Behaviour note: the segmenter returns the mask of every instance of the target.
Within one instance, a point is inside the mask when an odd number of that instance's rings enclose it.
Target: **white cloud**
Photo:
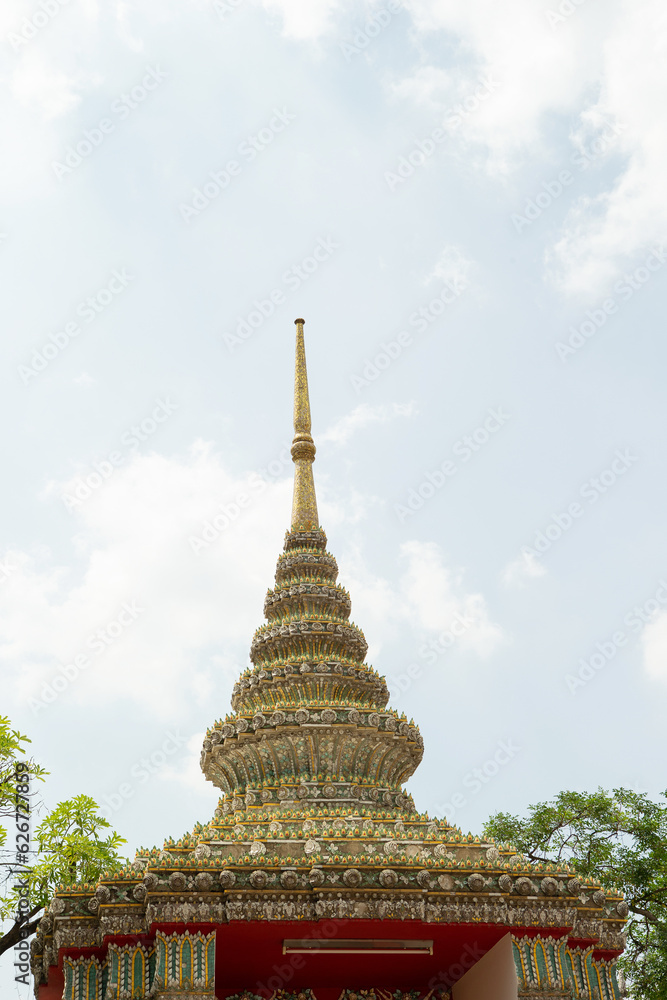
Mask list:
[[[200,442],[185,459],[167,459],[156,455],[134,456],[78,507],[73,516],[73,543],[83,567],[80,574],[55,563],[47,552],[9,554],[13,569],[0,589],[0,655],[20,697],[42,699],[45,684],[52,686],[60,664],[70,665],[77,654],[88,656],[89,663],[62,694],[79,704],[127,699],[150,702],[156,712],[167,712],[177,704],[184,690],[203,704],[210,694],[214,667],[211,650],[217,653],[226,645],[247,649],[252,632],[261,622],[262,595],[271,575],[290,508],[290,483],[286,480],[257,486],[258,479],[230,474],[218,456]],[[117,621],[124,605],[134,602],[142,610],[101,654],[93,647],[95,631]],[[209,522],[212,541],[195,554],[190,539],[202,536],[204,523]],[[243,509],[237,503],[242,493],[251,499]],[[76,481],[60,485],[68,493],[75,489]]]
[[[387,405],[379,405],[361,404],[318,437],[321,442],[330,442],[338,446],[346,444],[356,432],[376,423],[386,423],[398,417],[411,417],[417,414],[417,404],[413,401],[408,403],[395,403]]]
[[[547,253],[549,274],[564,292],[597,296],[619,270],[650,246],[667,240],[667,198],[663,181],[667,160],[667,135],[662,125],[667,69],[667,11],[660,0],[609,0],[603,11],[588,3],[579,4],[562,23],[551,24],[547,13],[558,8],[554,0],[510,0],[501,6],[489,0],[406,0],[406,9],[413,18],[414,67],[385,77],[393,97],[420,105],[433,115],[433,127],[449,122],[447,146],[473,167],[482,163],[487,171],[503,179],[524,162],[551,156],[551,125],[559,118],[575,123],[572,133],[574,151],[581,132],[595,117],[622,122],[627,126],[614,150],[621,158],[618,174],[605,189],[577,201]],[[80,53],[94,51],[99,42],[100,6],[96,0],[68,5],[11,56],[5,80],[10,99],[0,117],[7,145],[16,152],[9,162],[3,163],[0,180],[5,187],[51,189],[50,163],[77,134],[66,128],[68,113],[108,78],[110,66],[99,60],[86,65]],[[253,0],[270,14],[278,14],[286,37],[307,42],[336,33],[336,15],[351,6],[346,0]],[[138,16],[127,0],[119,0],[112,9],[116,37],[126,49],[137,55],[144,45]],[[192,0],[184,6],[168,0],[148,4],[151,18],[161,21],[215,14],[202,0]],[[8,0],[0,17],[6,33],[20,29],[26,16],[21,0]],[[453,66],[430,54],[442,36],[456,45],[457,59]]]
[[[441,551],[435,543],[409,541],[400,547],[400,561],[404,568],[395,584],[369,571],[358,551],[348,556],[342,565],[343,582],[350,591],[353,605],[353,617],[362,623],[369,643],[369,661],[379,654],[383,644],[391,643],[400,635],[408,634],[415,648],[426,636],[433,638],[450,631],[454,623],[464,620],[463,628],[454,627],[456,643],[482,657],[488,657],[505,639],[502,628],[490,620],[484,597],[479,593],[467,593],[464,588],[463,574],[452,570],[445,565]]]
[[[27,50],[16,68],[12,78],[11,96],[22,107],[39,109],[47,120],[59,117],[72,110],[81,100],[80,92],[84,79],[69,75],[50,65],[39,47]]]
[[[440,254],[433,268],[427,275],[423,283],[428,284],[436,280],[442,283],[450,282],[459,288],[467,287],[470,279],[470,273],[473,267],[473,262],[464,256],[460,248],[454,245],[446,245]]]
[[[667,166],[667,134],[663,126],[665,93],[667,86],[667,9],[658,0],[644,0],[639,3],[623,5],[622,16],[616,20],[604,43],[604,66],[600,82],[600,98],[594,108],[600,116],[624,124],[616,149],[625,156],[625,164],[610,189],[590,199],[580,199],[569,214],[552,257],[557,279],[565,291],[580,294],[603,290],[626,265],[653,244],[667,242],[667,194],[664,183]]]
[[[78,705],[108,704],[121,700],[150,705],[156,716],[176,710],[184,695],[199,705],[208,704],[216,682],[233,680],[245,665],[251,636],[263,619],[261,609],[264,590],[271,581],[290,507],[291,480],[267,483],[250,474],[233,475],[212,448],[198,441],[184,458],[167,458],[154,454],[133,456],[79,504],[72,516],[73,544],[81,569],[56,563],[47,550],[5,553],[0,591],[0,663],[19,700],[27,700],[38,717],[60,696]],[[436,633],[449,628],[457,614],[469,619],[461,643],[486,656],[502,638],[501,630],[489,620],[483,595],[463,592],[462,578],[445,567],[437,546],[410,541],[399,550],[405,569],[396,584],[371,574],[359,552],[347,558],[352,570],[341,575],[364,619],[367,613],[373,634],[385,640],[395,633]],[[81,479],[49,485],[45,496],[58,503],[61,490],[71,498]],[[327,523],[343,520],[342,503],[323,503]]]
[[[447,632],[458,617],[466,620],[466,627],[459,641],[463,647],[468,647],[481,656],[489,656],[504,639],[502,629],[490,620],[483,595],[479,593],[465,593],[463,589],[463,573],[454,572],[443,564],[441,552],[436,544],[413,541],[401,545],[401,556],[407,563],[407,569],[402,579],[401,588],[408,605],[408,613],[422,629],[435,633]]]
[[[457,39],[459,56],[455,71],[441,67],[422,54],[421,64],[393,82],[391,91],[432,111],[435,125],[450,122],[448,138],[464,150],[469,164],[481,162],[490,173],[503,177],[530,158],[549,158],[549,132],[556,115],[575,120],[573,147],[581,140],[581,130],[602,119],[627,125],[613,151],[622,157],[617,176],[606,190],[578,199],[547,256],[550,275],[565,293],[598,296],[622,269],[648,246],[667,240],[667,195],[663,184],[667,161],[667,134],[662,126],[665,89],[667,85],[667,11],[660,0],[611,0],[602,11],[587,3],[573,8],[572,14],[554,23],[547,15],[559,6],[555,3],[515,0],[501,6],[489,0],[473,0],[463,5],[454,0],[411,0],[406,4],[416,22],[417,38],[427,42],[442,31]],[[487,98],[475,101],[481,83],[490,73],[494,88]]]
[[[522,587],[529,581],[546,575],[547,571],[545,567],[533,553],[528,552],[524,552],[510,563],[504,568],[501,579],[506,586],[515,586]]]
[[[270,12],[277,12],[282,19],[284,35],[298,40],[307,41],[315,40],[326,34],[332,28],[332,18],[335,11],[340,5],[338,0],[261,0],[263,7]]]
[[[661,612],[647,625],[642,634],[641,640],[644,659],[644,668],[647,674],[654,680],[667,681],[667,612]]]
[[[544,116],[550,112],[570,112],[576,108],[589,81],[594,80],[600,61],[596,48],[591,49],[586,27],[588,18],[576,17],[559,32],[550,27],[543,4],[530,0],[513,0],[500,6],[489,0],[472,0],[464,5],[454,0],[410,0],[407,5],[413,16],[419,35],[427,39],[440,31],[456,37],[459,55],[455,73],[429,64],[427,59],[403,80],[397,81],[397,93],[410,94],[416,100],[439,112],[443,120],[452,119],[450,138],[456,133],[461,142],[483,145],[487,151],[486,166],[493,173],[505,173],[522,161],[529,145],[534,153],[542,129]]]

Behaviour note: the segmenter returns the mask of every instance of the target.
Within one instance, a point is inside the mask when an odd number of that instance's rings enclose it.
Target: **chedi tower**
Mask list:
[[[625,902],[556,865],[530,865],[509,846],[489,844],[418,812],[403,786],[421,761],[424,745],[417,728],[389,707],[386,682],[364,662],[367,646],[363,633],[350,621],[351,600],[337,581],[338,568],[319,522],[312,467],[314,455],[302,319],[297,321],[293,456],[295,475],[292,521],[264,607],[267,622],[253,635],[249,666],[234,687],[231,714],[208,729],[201,757],[202,771],[223,792],[213,820],[176,841],[167,839],[162,849],[140,850],[132,866],[104,876],[97,885],[62,886],[41,923],[32,950],[37,1000],[142,1000],[146,998],[278,1000],[446,1000],[514,1000],[518,998],[613,1000],[620,996],[614,964],[623,947]]]

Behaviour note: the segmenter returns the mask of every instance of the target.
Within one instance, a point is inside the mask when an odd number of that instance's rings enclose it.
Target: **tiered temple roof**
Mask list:
[[[233,688],[232,713],[208,728],[201,756],[202,771],[223,793],[212,821],[159,848],[138,851],[134,863],[89,885],[61,886],[41,924],[32,954],[37,990],[41,999],[63,995],[69,1000],[108,1000],[128,996],[212,996],[214,978],[220,997],[246,991],[257,994],[262,962],[258,951],[244,982],[233,953],[279,938],[284,948],[293,939],[319,940],[323,920],[338,929],[332,937],[372,949],[377,938],[403,949],[431,946],[429,954],[459,955],[465,942],[482,942],[482,953],[511,933],[521,996],[577,997],[612,999],[618,994],[613,963],[622,949],[626,902],[562,866],[529,863],[509,846],[484,841],[418,811],[404,786],[422,759],[424,743],[417,727],[389,706],[386,680],[364,662],[368,646],[361,630],[350,621],[351,597],[337,581],[338,569],[319,523],[312,467],[314,455],[302,319],[297,321],[293,459],[295,479],[292,520],[264,606],[266,621],[253,635],[249,665]],[[446,995],[468,966],[452,959],[449,972],[431,964],[424,972],[390,973],[391,982],[374,981],[377,986],[413,988],[413,996]],[[176,938],[181,962],[187,943],[191,973],[169,963]],[[261,996],[288,995],[286,982],[275,990],[269,981]],[[212,941],[217,933],[218,969],[215,973]],[[229,942],[223,969],[219,966],[223,940]]]

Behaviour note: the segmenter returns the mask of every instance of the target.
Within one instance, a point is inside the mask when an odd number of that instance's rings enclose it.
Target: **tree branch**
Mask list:
[[[651,911],[633,904],[629,904],[629,910],[632,912],[644,917],[651,923],[659,924],[659,918]]]
[[[33,935],[39,923],[39,919],[35,920],[31,919],[43,908],[39,906],[30,911],[25,920],[20,921],[16,921],[10,930],[0,938],[0,956],[8,950],[18,944],[20,940],[27,938]]]

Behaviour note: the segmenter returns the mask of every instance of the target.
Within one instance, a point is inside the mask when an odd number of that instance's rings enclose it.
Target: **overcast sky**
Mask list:
[[[425,759],[409,786],[419,808],[475,831],[498,809],[518,811],[563,789],[629,786],[656,795],[664,788],[667,675],[667,533],[665,529],[665,290],[667,286],[667,138],[664,127],[667,10],[659,0],[411,0],[373,4],[330,0],[5,0],[0,11],[3,155],[0,159],[0,273],[2,277],[2,492],[0,596],[1,711],[32,738],[35,755],[51,773],[43,792],[48,805],[83,791],[97,798],[133,852],[209,819],[218,797],[197,766],[203,730],[228,711],[232,683],[244,666],[290,516],[294,318],[305,317],[320,516],[370,648],[368,660],[389,679],[394,706],[416,720],[425,738]]]

